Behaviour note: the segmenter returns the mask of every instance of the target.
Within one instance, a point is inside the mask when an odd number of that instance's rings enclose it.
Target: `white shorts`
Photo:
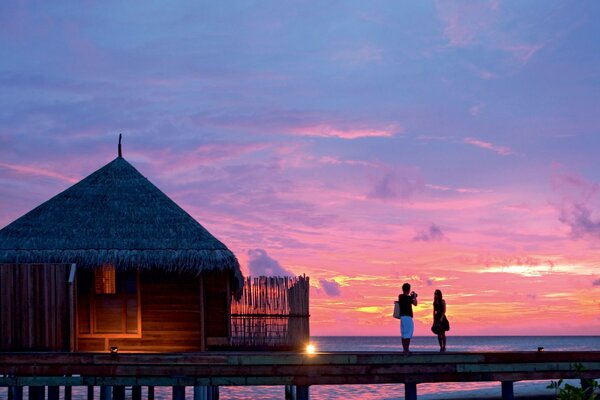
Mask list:
[[[400,327],[401,335],[403,339],[408,339],[412,338],[414,331],[414,324],[413,317],[407,316],[401,316],[400,321]]]

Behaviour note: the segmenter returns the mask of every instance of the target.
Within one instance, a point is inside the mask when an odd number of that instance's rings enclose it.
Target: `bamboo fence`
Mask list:
[[[233,300],[231,304],[231,342],[232,346],[249,347],[302,347],[309,339],[309,278],[305,276],[291,277],[269,277],[261,276],[256,278],[246,277],[242,295],[239,301]]]

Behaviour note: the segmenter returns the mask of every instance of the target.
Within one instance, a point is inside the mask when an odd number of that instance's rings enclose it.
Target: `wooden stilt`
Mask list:
[[[88,386],[87,389],[87,399],[90,400],[94,400],[94,386]]]
[[[64,400],[72,400],[72,386],[65,386],[64,389]]]
[[[154,386],[148,386],[147,389],[147,400],[154,400],[155,396],[155,390]]]
[[[59,387],[57,386],[48,386],[48,400],[59,400]]]
[[[125,387],[120,385],[115,385],[117,386],[113,386],[113,395],[112,399],[115,400],[125,400]]]
[[[173,386],[172,391],[172,399],[175,400],[185,400],[185,387],[183,386]]]
[[[505,400],[514,400],[514,396],[513,383],[512,381],[503,381],[501,382],[502,388],[502,399]]]
[[[45,396],[45,386],[30,386],[29,389],[29,400],[44,400]]]
[[[417,400],[417,384],[412,382],[408,382],[410,383],[405,383],[405,400]]]
[[[8,399],[11,400],[23,400],[23,387],[21,386],[12,386],[8,388]]]
[[[309,400],[309,386],[303,385],[296,385],[295,389],[296,395],[296,400]]]
[[[132,400],[141,400],[142,398],[142,390],[141,386],[133,386],[132,389]]]
[[[110,386],[100,386],[100,400],[111,400],[112,398],[112,387]]]

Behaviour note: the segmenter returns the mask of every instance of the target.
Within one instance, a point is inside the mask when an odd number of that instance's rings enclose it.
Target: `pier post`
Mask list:
[[[72,386],[64,386],[64,400],[72,400]]]
[[[111,400],[112,398],[112,387],[110,386],[100,386],[100,400]]]
[[[23,387],[21,386],[12,386],[8,388],[8,400],[23,400]]]
[[[514,400],[514,396],[513,383],[512,381],[503,381],[501,382],[502,394],[502,399],[505,400]]]
[[[194,400],[219,400],[219,386],[194,386]]]
[[[114,386],[113,387],[113,400],[124,400],[125,398],[125,387],[121,385],[116,385]]]
[[[413,382],[406,382],[405,385],[405,400],[417,400],[417,384]]]
[[[59,400],[59,387],[57,386],[48,386],[48,400]]]
[[[183,386],[173,386],[172,389],[172,399],[175,400],[185,400],[185,387]]]
[[[147,389],[147,400],[154,400],[155,398],[155,390],[154,386],[148,386]]]
[[[87,389],[87,400],[94,400],[94,386],[88,386]]]
[[[296,396],[295,400],[309,400],[309,386],[307,385],[296,385],[295,388]]]
[[[45,396],[45,386],[29,386],[29,400],[44,400]]]
[[[132,389],[132,400],[142,400],[142,390],[141,386],[133,386]]]

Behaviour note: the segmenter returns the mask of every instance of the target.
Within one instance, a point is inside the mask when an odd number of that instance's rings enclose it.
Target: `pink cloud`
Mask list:
[[[381,48],[377,48],[369,44],[363,44],[362,46],[348,50],[343,50],[336,53],[333,58],[340,61],[347,62],[351,64],[363,64],[373,62],[381,61],[382,57],[383,50]]]
[[[392,126],[382,129],[369,129],[351,128],[349,129],[339,128],[326,124],[321,124],[308,127],[293,129],[293,133],[300,136],[306,136],[323,137],[347,139],[349,140],[368,137],[391,137],[398,132],[402,132],[401,128]]]
[[[545,46],[540,45],[518,44],[520,45],[507,45],[502,48],[511,54],[522,64],[527,64],[530,59],[540,50]]]
[[[75,183],[79,181],[79,179],[72,177],[50,170],[31,166],[10,164],[6,163],[0,163],[0,167],[6,168],[18,174],[31,175],[43,176],[71,183]]]
[[[513,154],[512,150],[507,147],[495,145],[494,144],[469,137],[464,139],[464,143],[466,143],[478,147],[492,151],[498,154],[503,156],[507,156]]]

